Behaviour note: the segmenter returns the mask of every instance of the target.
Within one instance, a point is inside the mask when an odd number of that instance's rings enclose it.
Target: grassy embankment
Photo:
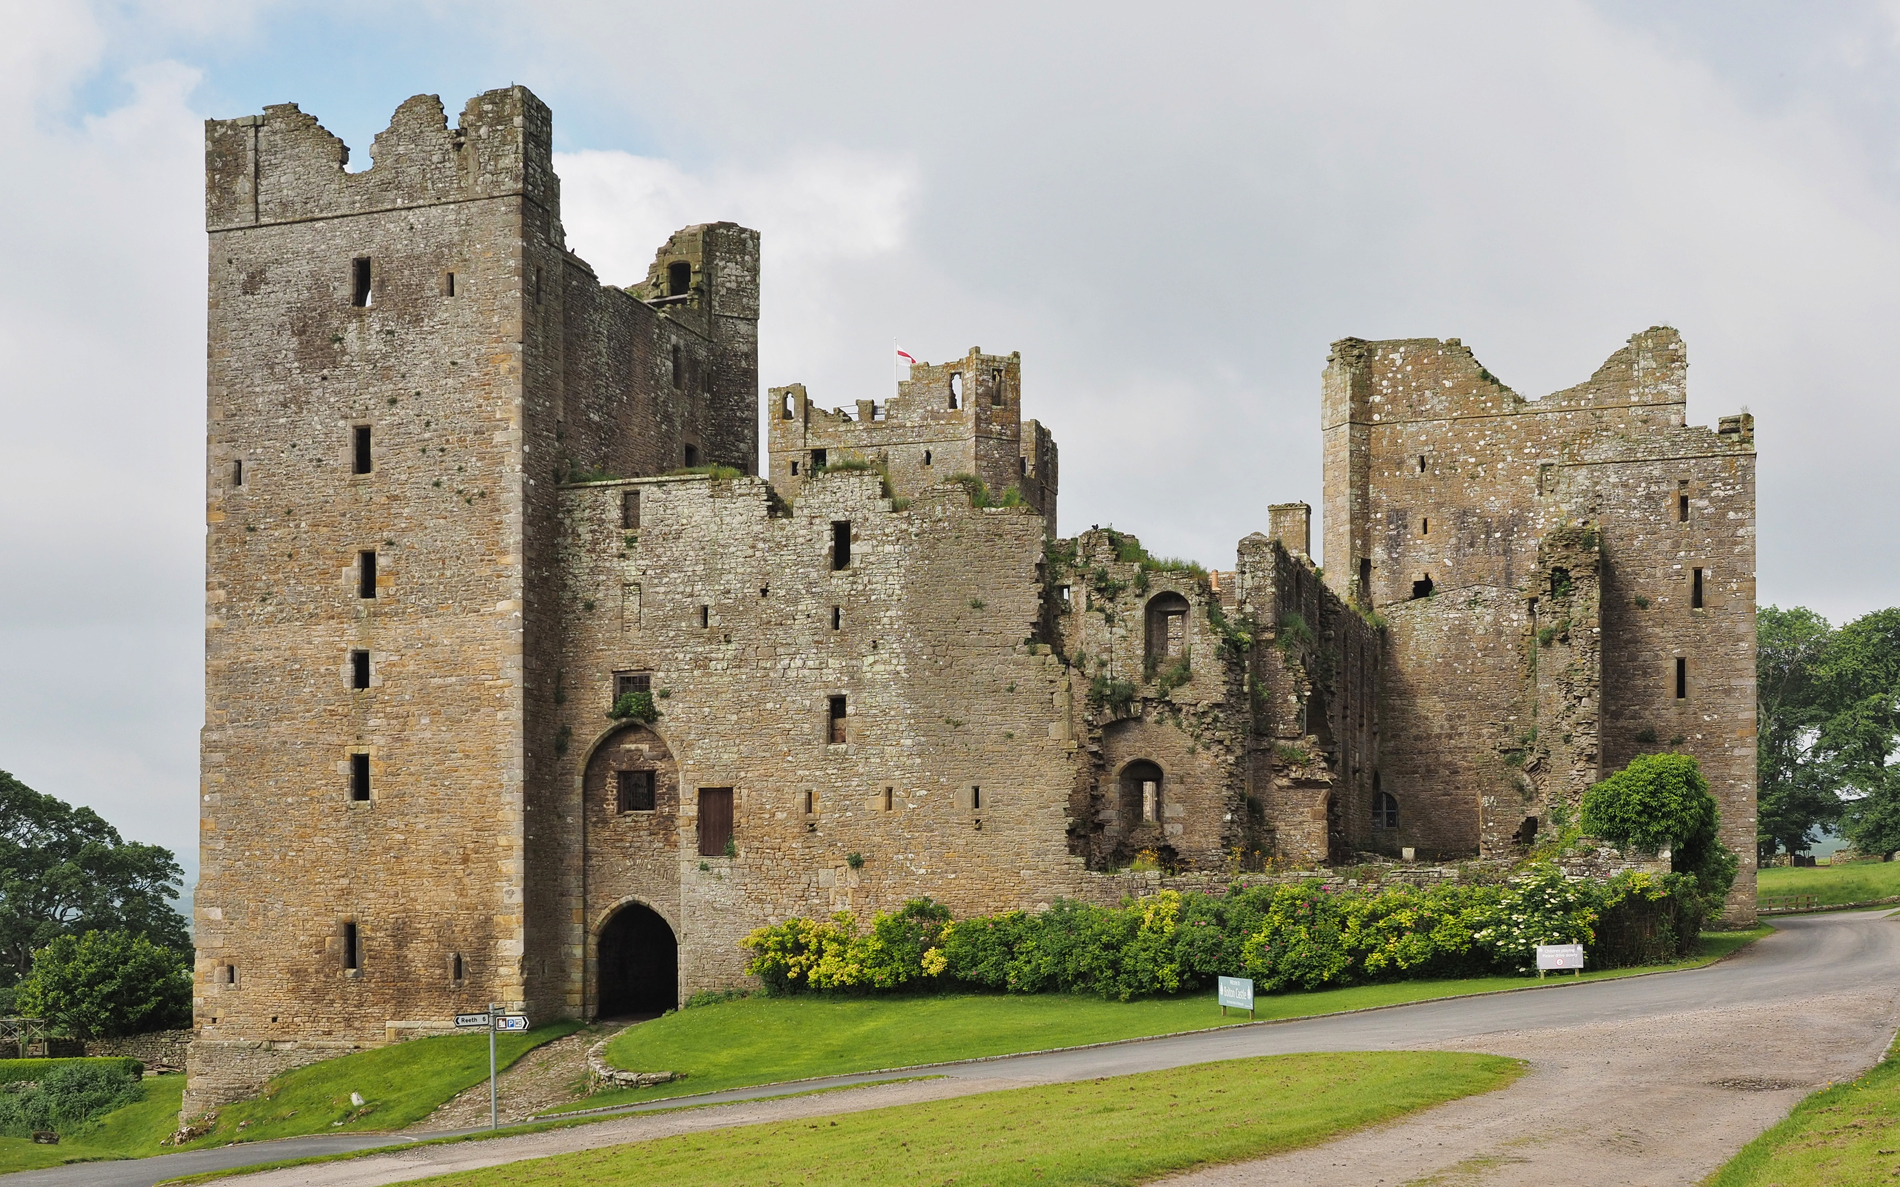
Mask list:
[[[992,1185],[1133,1184],[1192,1167],[1259,1157],[1315,1143],[1445,1101],[1506,1086],[1522,1072],[1523,1064],[1503,1057],[1430,1052],[1276,1055],[1068,1084],[1034,1087],[838,1116],[717,1130],[449,1175],[431,1181],[455,1187],[501,1187],[516,1184],[636,1187],[690,1182],[703,1187],[808,1181],[817,1172],[832,1185],[975,1181]]]
[[[1818,1091],[1797,1105],[1790,1116],[1749,1143],[1726,1165],[1704,1182],[1706,1187],[1831,1187],[1843,1184],[1892,1183],[1900,1174],[1900,1044],[1896,1044],[1885,1060],[1855,1080]]]
[[[1781,895],[1814,895],[1820,905],[1840,904],[1876,900],[1900,895],[1900,861],[1890,862],[1861,862],[1840,866],[1820,866],[1809,868],[1773,868],[1760,870],[1758,874],[1758,895],[1764,898]]]
[[[487,1079],[487,1035],[475,1034],[421,1039],[360,1052],[295,1069],[272,1080],[259,1097],[223,1106],[211,1133],[175,1149],[158,1145],[177,1128],[184,1076],[168,1076],[145,1080],[146,1099],[104,1115],[94,1126],[53,1146],[38,1146],[22,1138],[0,1138],[0,1174],[68,1162],[144,1157],[186,1149],[313,1134],[397,1130],[420,1120],[442,1104]],[[505,1068],[537,1046],[580,1029],[578,1021],[560,1021],[526,1033],[497,1036],[497,1064]],[[352,1092],[366,1099],[361,1108],[351,1105]]]
[[[144,1099],[108,1113],[79,1134],[63,1137],[58,1145],[37,1145],[24,1138],[0,1137],[0,1174],[77,1162],[143,1157],[165,1151],[158,1143],[176,1129],[185,1081],[184,1075],[167,1075],[144,1080]]]
[[[1211,992],[1121,1003],[1068,995],[1011,996],[963,994],[849,998],[806,996],[780,998],[752,997],[684,1010],[631,1028],[610,1043],[605,1056],[612,1065],[633,1070],[686,1072],[683,1080],[647,1089],[606,1092],[562,1107],[567,1110],[638,1102],[762,1084],[1178,1033],[1245,1021],[1245,1015],[1222,1016]],[[1258,1019],[1282,1019],[1407,1003],[1432,998],[1521,989],[1538,983],[1523,977],[1501,976],[1452,980],[1402,982],[1256,997]],[[1702,955],[1676,964],[1585,973],[1582,981],[1706,965],[1770,931],[1761,928],[1746,932],[1704,934]],[[1544,985],[1572,984],[1579,978],[1560,975]]]

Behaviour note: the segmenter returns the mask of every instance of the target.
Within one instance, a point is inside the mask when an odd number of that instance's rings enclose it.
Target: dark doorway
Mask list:
[[[598,994],[597,1017],[607,1018],[660,1014],[678,1006],[677,942],[671,928],[659,914],[644,906],[632,903],[615,914],[601,931],[598,947],[597,972]]]
[[[1350,861],[1352,851],[1347,842],[1344,820],[1338,802],[1334,796],[1328,794],[1325,804],[1327,836],[1328,864],[1335,865],[1344,865]]]

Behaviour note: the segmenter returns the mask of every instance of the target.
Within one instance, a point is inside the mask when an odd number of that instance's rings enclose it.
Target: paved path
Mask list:
[[[689,1103],[673,1099],[585,1127],[478,1142],[414,1148],[344,1162],[245,1176],[242,1187],[370,1187],[460,1170],[725,1126],[828,1115],[1033,1084],[1068,1081],[1257,1055],[1334,1050],[1457,1049],[1513,1054],[1531,1061],[1532,1073],[1507,1090],[1453,1103],[1306,1151],[1177,1178],[1196,1187],[1260,1183],[1458,1185],[1536,1179],[1602,1185],[1694,1183],[1817,1084],[1854,1075],[1880,1058],[1900,1018],[1900,921],[1865,913],[1783,918],[1779,932],[1709,969],[1395,1008],[935,1068],[938,1079],[876,1084],[877,1077],[838,1077],[797,1087],[859,1085],[849,1090],[772,1101],[785,1087],[742,1090],[691,1099],[704,1108],[640,1115]],[[0,1187],[148,1187],[160,1178],[308,1153],[307,1143],[361,1149],[380,1139],[306,1139],[0,1176]]]

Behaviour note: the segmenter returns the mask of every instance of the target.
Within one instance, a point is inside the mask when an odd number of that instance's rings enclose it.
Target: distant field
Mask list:
[[[1900,895],[1900,862],[1864,862],[1836,867],[1790,868],[1762,869],[1758,875],[1758,895],[1814,895],[1821,905],[1864,901]]]
[[[1211,990],[1198,993],[1122,1003],[1084,996],[965,994],[876,997],[752,997],[688,1009],[627,1029],[608,1046],[606,1059],[627,1070],[685,1072],[688,1078],[653,1088],[600,1093],[562,1109],[602,1107],[770,1083],[1178,1033],[1243,1021],[1246,1015],[1232,1013],[1223,1018]],[[1256,998],[1258,1019],[1283,1019],[1524,987],[1537,983],[1526,977],[1499,976],[1454,980],[1398,982]],[[1769,932],[1762,928],[1745,933],[1704,933],[1704,955],[1674,965],[1587,973],[1583,979],[1594,980],[1710,963]],[[1562,976],[1549,984],[1570,983],[1577,978]]]

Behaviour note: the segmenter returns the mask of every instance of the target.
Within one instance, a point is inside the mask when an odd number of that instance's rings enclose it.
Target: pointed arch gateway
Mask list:
[[[597,942],[597,1018],[618,1018],[661,1014],[678,1006],[678,943],[672,928],[658,912],[643,904],[631,901],[617,909],[600,929]]]

